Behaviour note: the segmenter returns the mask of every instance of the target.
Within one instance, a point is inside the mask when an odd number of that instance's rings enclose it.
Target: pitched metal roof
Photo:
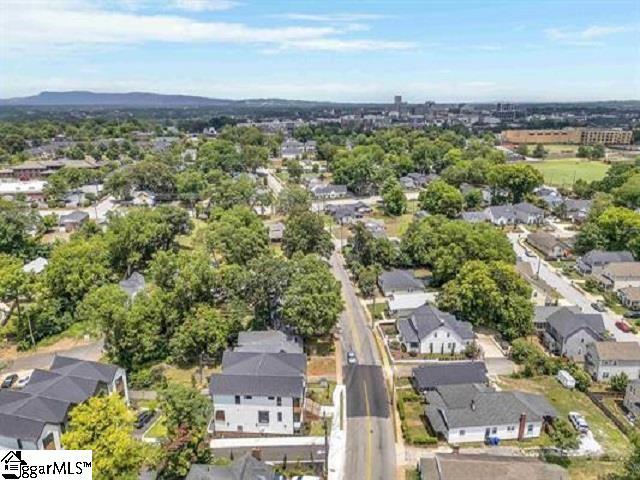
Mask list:
[[[419,366],[412,371],[417,387],[420,391],[434,388],[443,385],[483,383],[487,383],[487,370],[484,362],[478,361],[469,361],[467,362],[441,362]]]

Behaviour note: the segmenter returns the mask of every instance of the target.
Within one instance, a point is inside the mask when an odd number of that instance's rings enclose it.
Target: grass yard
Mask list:
[[[375,306],[371,303],[372,304],[367,304],[367,308],[374,318],[375,319],[382,319],[382,314],[386,311],[388,306],[386,302],[376,302]]]
[[[620,473],[621,462],[617,461],[613,461],[595,460],[582,458],[554,457],[548,457],[546,461],[557,464],[568,469],[569,476],[571,480],[602,480],[612,473]]]
[[[155,422],[149,430],[145,433],[145,437],[150,438],[155,438],[162,439],[166,438],[167,434],[167,429],[165,423],[165,419],[162,414]]]
[[[333,404],[333,395],[336,385],[336,383],[330,380],[325,388],[319,383],[309,383],[307,386],[307,396],[314,401],[319,404],[328,406]]]
[[[166,365],[165,368],[164,373],[168,381],[171,382],[179,383],[186,386],[192,386],[194,379],[198,385],[200,382],[200,376],[199,367],[182,368],[172,365]],[[203,383],[198,386],[205,387],[208,385],[208,379],[212,374],[220,371],[220,367],[214,368],[204,366],[203,371]]]
[[[396,389],[396,395],[398,408],[401,420],[401,427],[404,438],[407,443],[413,445],[437,445],[437,439],[431,435],[426,426],[424,415],[424,403],[420,395],[411,389]]]
[[[559,160],[547,160],[537,163],[527,163],[542,172],[546,184],[558,186],[571,186],[575,180],[582,179],[589,182],[602,179],[610,166],[602,162],[592,161],[588,161],[576,158],[568,158]]]
[[[582,413],[589,424],[595,438],[603,447],[608,454],[614,456],[622,456],[626,454],[630,445],[629,441],[589,398],[583,393],[576,390],[571,391],[566,389],[552,377],[547,376],[542,377],[515,379],[508,377],[500,377],[500,384],[502,388],[510,390],[520,390],[543,394],[557,410],[560,417],[566,419],[569,411],[578,411]]]
[[[561,154],[571,154],[575,156],[578,149],[578,145],[554,144],[549,144],[547,145],[543,145],[545,149],[549,154],[551,156]],[[531,152],[536,146],[530,146]]]

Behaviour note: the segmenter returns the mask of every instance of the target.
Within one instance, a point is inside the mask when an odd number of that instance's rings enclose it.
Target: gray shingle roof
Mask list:
[[[603,265],[615,262],[633,262],[634,260],[633,255],[628,251],[613,251],[595,250],[591,250],[581,258],[581,261],[588,265]]]
[[[261,331],[244,331],[239,333],[237,346],[233,351],[240,352],[252,352],[275,353],[281,352],[292,353],[303,353],[301,342],[295,337],[278,330],[265,330]]]
[[[443,362],[423,365],[413,369],[413,375],[417,387],[420,391],[434,388],[443,385],[467,384],[476,383],[487,383],[487,370],[484,362],[470,362]]]
[[[273,480],[276,476],[273,468],[253,457],[250,453],[246,454],[238,458],[230,466],[223,466],[196,464],[192,465],[189,472],[184,480]]]
[[[143,275],[136,271],[127,278],[119,282],[120,288],[131,298],[135,297],[136,294],[145,289],[146,284],[145,279]]]
[[[425,393],[428,403],[426,414],[435,429],[444,424],[448,428],[442,432],[451,429],[477,426],[517,424],[522,413],[526,415],[528,421],[541,421],[547,416],[555,417],[557,414],[551,405],[544,398],[539,395],[505,391],[498,392],[482,386],[466,384],[467,385],[449,385],[437,387],[435,391],[429,391]]]
[[[304,381],[306,370],[306,355],[298,353],[264,353],[227,351],[223,354],[222,367],[222,373],[213,375],[210,382],[210,391],[212,395],[218,394],[227,395],[286,396],[301,397],[304,391]]]
[[[601,314],[593,314],[577,313],[565,307],[550,315],[547,319],[547,324],[555,334],[556,340],[565,339],[582,328],[586,328],[590,330],[597,336],[604,334],[605,330],[603,318]]]
[[[59,222],[62,226],[66,223],[78,223],[83,221],[89,218],[89,214],[87,212],[79,211],[74,211],[70,213],[60,216]]]
[[[379,279],[380,288],[385,292],[412,290],[425,290],[424,285],[420,280],[416,279],[411,271],[406,270],[394,269],[395,270],[386,271],[380,274]]]
[[[43,397],[33,395],[23,391],[6,390],[0,390],[0,413],[9,414],[28,419],[41,421],[48,423],[60,423],[64,422],[71,404],[70,402]]]
[[[82,403],[92,396],[97,394],[99,381],[82,378],[62,375],[42,370],[36,369],[31,375],[29,382],[22,391],[40,396],[70,402],[76,404]]]
[[[26,440],[37,440],[40,436],[45,425],[45,422],[28,419],[9,414],[0,413],[0,436],[10,438]]]
[[[534,324],[538,323],[546,323],[547,319],[553,314],[557,312],[562,309],[567,309],[574,313],[578,314],[581,313],[581,309],[577,306],[536,306],[534,309],[534,318],[533,320]]]
[[[84,360],[60,355],[55,355],[49,370],[63,375],[67,375],[109,383],[114,380],[119,367],[111,364]]]
[[[450,329],[464,340],[473,339],[474,337],[472,326],[469,322],[457,320],[454,315],[442,311],[430,304],[425,304],[415,310],[409,318],[398,321],[397,326],[404,338],[410,341],[409,338],[420,340],[425,338],[438,328],[443,327]]]
[[[462,212],[461,216],[463,220],[472,223],[478,223],[483,222],[487,220],[487,214],[483,211],[468,211],[466,212]]]

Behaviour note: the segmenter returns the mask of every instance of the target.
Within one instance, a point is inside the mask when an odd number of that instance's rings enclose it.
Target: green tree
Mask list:
[[[565,455],[567,451],[577,449],[580,445],[580,440],[577,431],[564,419],[560,418],[553,421],[553,429],[550,435],[550,437],[556,447],[560,450],[561,454]]]
[[[289,177],[294,183],[300,183],[301,179],[304,172],[302,165],[299,161],[294,159],[290,159],[285,162],[285,166],[286,166]]]
[[[9,255],[0,253],[0,300],[14,306],[18,317],[19,324],[23,323],[22,310],[22,300],[28,300],[31,295],[31,283],[27,275],[23,270],[22,262],[18,259]],[[32,325],[30,320],[27,316],[27,325],[29,332],[29,337],[33,347],[36,343]]]
[[[529,156],[529,149],[527,144],[519,144],[517,148],[516,149],[516,153],[523,156]]]
[[[397,216],[405,213],[407,206],[407,200],[402,187],[395,177],[390,177],[384,184],[382,190],[383,209],[387,215]]]
[[[194,388],[175,383],[170,383],[166,388],[160,391],[159,398],[160,406],[165,416],[165,423],[170,437],[177,432],[179,428],[186,427],[193,431],[206,430],[211,411],[211,402],[207,397]]]
[[[490,262],[470,261],[464,265],[456,277],[444,285],[438,300],[439,307],[477,326],[482,325],[497,328],[508,340],[526,335],[532,332],[533,306],[530,301],[531,289],[527,283],[519,276],[514,267],[503,262]]]
[[[527,194],[531,193],[534,189],[542,184],[544,179],[541,173],[536,169],[529,165],[521,164],[504,164],[494,166],[488,176],[489,182],[494,188],[501,189],[505,189],[509,191],[511,201],[515,203],[521,202]]]
[[[637,480],[640,476],[640,436],[636,435],[632,440],[632,448],[630,453],[623,465],[623,469],[621,473],[615,473],[607,475],[607,480]]]
[[[291,215],[298,213],[309,211],[311,209],[312,201],[311,193],[306,189],[299,186],[293,185],[285,188],[279,194],[277,203],[279,211],[285,214]]]
[[[536,144],[536,145],[533,151],[532,156],[535,158],[543,158],[547,155],[547,151],[544,148],[542,144]]]
[[[610,378],[610,388],[614,391],[620,393],[625,393],[626,389],[629,382],[629,378],[626,373],[622,372],[615,375]]]
[[[237,332],[239,326],[231,324],[218,309],[207,305],[199,305],[188,315],[184,321],[176,330],[169,343],[169,347],[172,359],[180,365],[187,366],[196,363],[202,353],[212,359],[220,358],[222,352],[228,345],[230,337]]]
[[[288,258],[292,257],[295,253],[300,252],[305,255],[315,253],[323,257],[329,257],[333,251],[334,247],[330,233],[324,229],[324,219],[319,215],[308,211],[304,211],[291,216],[287,219],[282,241],[282,245],[283,251]]]
[[[364,297],[368,298],[372,298],[376,296],[377,288],[378,276],[380,272],[380,268],[376,265],[372,265],[368,267],[364,267],[358,272],[357,281],[358,287]]]
[[[87,293],[78,306],[76,313],[77,320],[91,325],[94,329],[102,331],[112,325],[120,325],[126,321],[128,313],[127,310],[128,296],[117,284],[106,284]]]
[[[216,255],[220,255],[226,262],[244,265],[253,259],[267,252],[269,243],[267,231],[257,215],[245,207],[235,207],[229,210],[217,214],[215,220],[210,224],[208,232],[208,243]]]
[[[467,191],[464,195],[464,200],[466,208],[470,209],[474,209],[480,207],[484,202],[483,195],[481,189],[474,188]]]
[[[612,193],[615,200],[616,204],[632,209],[640,208],[640,172],[628,178],[623,185],[613,190]]]
[[[602,144],[598,144],[593,146],[590,150],[589,154],[589,158],[592,160],[600,160],[604,158],[605,156],[605,148]]]
[[[0,253],[5,253],[22,257],[34,257],[38,250],[37,240],[30,236],[30,231],[36,230],[40,223],[37,211],[31,210],[23,204],[7,200],[0,198]]]
[[[580,145],[577,150],[576,155],[579,158],[587,158],[591,156],[591,151],[590,147],[584,145]]]
[[[451,218],[458,216],[462,210],[464,202],[463,196],[458,189],[441,180],[436,180],[428,185],[426,189],[420,192],[418,200],[421,209],[433,214],[441,214]]]
[[[289,286],[283,298],[283,321],[299,334],[307,338],[327,335],[335,325],[343,308],[340,284],[335,279],[325,262],[313,255],[294,259],[295,265]]]
[[[71,412],[67,428],[62,437],[62,445],[69,450],[93,450],[93,478],[100,480],[106,480],[137,479],[141,468],[146,459],[150,458],[149,449],[142,443],[134,439],[133,434],[134,415],[126,406],[122,399],[116,395],[92,397],[85,402],[74,407]]]
[[[176,177],[176,187],[179,199],[192,208],[196,202],[202,200],[208,185],[202,172],[192,170],[188,170],[178,174]]]
[[[269,324],[281,316],[282,299],[288,287],[291,273],[291,265],[285,259],[272,256],[265,255],[250,261],[249,268],[251,273],[249,277],[247,292],[248,297],[254,308],[255,316],[258,321]]]

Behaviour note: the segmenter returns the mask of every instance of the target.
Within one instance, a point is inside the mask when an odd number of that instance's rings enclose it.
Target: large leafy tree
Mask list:
[[[418,200],[420,208],[432,214],[441,214],[451,218],[458,216],[462,210],[464,203],[464,199],[462,194],[456,187],[452,186],[441,180],[436,180],[428,185],[426,189],[420,192]]]
[[[258,217],[246,207],[236,207],[226,211],[218,213],[209,228],[208,242],[214,253],[230,263],[245,265],[251,260],[267,252],[269,243],[266,229]]]
[[[269,323],[279,318],[281,314],[282,300],[290,281],[291,269],[290,263],[284,259],[272,256],[265,255],[252,261],[249,265],[250,272],[248,284],[248,294],[249,300],[253,305],[256,319],[262,322]]]
[[[39,217],[36,212],[32,210],[20,203],[6,200],[0,198],[0,253],[5,253],[22,257],[28,257],[33,256],[38,249],[37,241],[32,238],[29,232],[37,229],[40,223]]]
[[[544,179],[541,173],[536,169],[530,165],[522,164],[501,164],[493,167],[488,175],[490,184],[495,188],[509,190],[510,200],[515,203],[521,202],[527,194],[531,193],[534,189],[542,184]]]
[[[87,401],[74,407],[71,412],[69,422],[66,430],[62,437],[62,443],[65,448],[71,450],[93,450],[93,477],[100,480],[134,480],[138,478],[139,472],[145,461],[151,458],[149,448],[134,438],[133,433],[134,416],[119,396],[114,395],[92,397]]]
[[[15,257],[5,254],[0,253],[0,301],[6,302],[13,306],[17,314],[19,326],[23,322],[22,311],[22,302],[30,298],[32,291],[32,283],[27,275],[23,270],[23,266],[22,261]],[[32,326],[28,318],[27,326],[29,331],[29,338],[32,345],[35,345],[35,338]]]
[[[278,203],[278,210],[283,213],[290,215],[308,211],[311,209],[312,201],[311,193],[307,190],[299,186],[293,185],[282,190],[279,195],[277,205]]]
[[[580,444],[580,439],[576,430],[564,419],[560,418],[555,420],[553,423],[553,429],[550,435],[551,439],[556,447],[557,447],[563,455],[568,451],[578,448]]]
[[[304,337],[322,336],[328,334],[335,325],[343,308],[340,284],[335,279],[325,262],[313,255],[294,259],[295,264],[290,283],[283,300],[283,321]]]
[[[640,218],[640,213],[630,209],[621,207],[608,207],[597,216],[590,215],[587,223],[577,236],[576,245],[576,251],[582,253],[595,248],[599,248],[607,250],[630,250],[636,258],[640,258]]]
[[[383,207],[386,214],[388,215],[397,216],[402,214],[406,211],[407,205],[407,200],[401,185],[393,176],[384,183],[382,190]]]
[[[508,340],[529,334],[532,329],[533,306],[530,300],[531,289],[525,281],[519,276],[514,267],[503,262],[492,262],[470,261],[465,264],[455,278],[444,285],[438,300],[439,307],[453,313],[457,316],[478,326],[482,325],[497,328]]]
[[[307,211],[293,214],[287,220],[282,242],[282,247],[286,256],[289,257],[298,252],[305,254],[315,253],[326,258],[330,255],[334,248],[330,233],[325,230],[323,216]]]

